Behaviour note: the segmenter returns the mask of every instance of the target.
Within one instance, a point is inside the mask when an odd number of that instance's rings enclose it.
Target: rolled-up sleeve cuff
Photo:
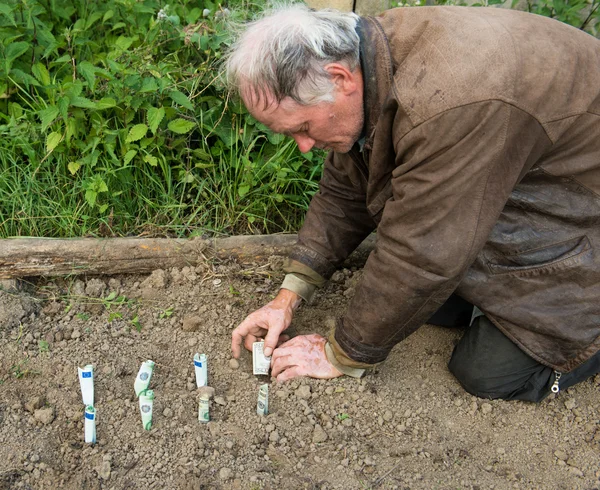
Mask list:
[[[297,294],[308,303],[311,302],[317,288],[317,286],[307,282],[301,278],[294,274],[286,274],[283,282],[280,287],[280,289],[286,289],[291,291]]]
[[[328,361],[337,369],[345,375],[356,378],[361,378],[365,374],[366,370],[363,368],[357,368],[346,366],[340,363],[337,359],[329,341],[325,345],[325,351]]]

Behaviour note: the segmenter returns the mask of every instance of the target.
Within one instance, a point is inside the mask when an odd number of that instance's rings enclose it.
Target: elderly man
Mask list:
[[[448,316],[449,303],[475,305],[473,315],[456,313],[458,323],[470,324],[451,356],[449,368],[467,391],[482,397],[536,401],[600,372],[600,41],[576,29],[540,16],[501,9],[450,7],[401,8],[388,11],[375,18],[292,6],[275,11],[247,27],[227,59],[227,76],[254,117],[275,131],[293,137],[303,153],[314,147],[329,149],[319,192],[315,195],[286,268],[287,275],[276,299],[247,317],[232,333],[232,351],[238,358],[243,338],[247,347],[259,337],[265,337],[265,354],[273,352],[272,373],[280,381],[303,375],[314,377],[357,376],[385,359],[393,347],[425,323]],[[328,340],[314,333],[283,342],[295,308],[314,293],[367,235],[376,229],[377,239],[354,297]]]

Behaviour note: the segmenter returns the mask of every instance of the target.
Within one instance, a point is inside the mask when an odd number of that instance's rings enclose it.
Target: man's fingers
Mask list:
[[[252,351],[253,345],[253,343],[257,341],[257,337],[255,335],[249,334],[245,337],[244,344],[245,348],[249,351]]]
[[[289,368],[295,364],[292,359],[292,355],[280,355],[279,351],[276,351],[276,355],[272,358],[271,367],[271,376],[276,377],[283,371]]]
[[[267,358],[272,354],[274,349],[277,347],[279,338],[281,333],[283,329],[282,326],[272,326],[268,331],[266,335],[265,340],[264,353]]]
[[[276,378],[278,382],[284,382],[299,376],[305,376],[304,369],[300,366],[296,365],[284,370],[281,374],[279,374]]]
[[[278,348],[283,344],[289,340],[290,340],[290,336],[286,334],[281,334],[278,340],[278,342],[276,348]]]
[[[231,350],[234,358],[239,358],[241,351],[241,345],[243,338],[241,334],[239,332],[239,327],[232,332]]]

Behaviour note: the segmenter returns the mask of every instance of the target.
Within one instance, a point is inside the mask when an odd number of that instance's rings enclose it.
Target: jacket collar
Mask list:
[[[371,149],[376,125],[383,106],[388,96],[392,82],[393,73],[391,57],[388,41],[380,24],[372,17],[361,17],[356,29],[360,39],[360,61],[363,78],[364,92],[363,96],[364,104],[364,120],[363,137],[365,138],[363,148],[369,150]]]

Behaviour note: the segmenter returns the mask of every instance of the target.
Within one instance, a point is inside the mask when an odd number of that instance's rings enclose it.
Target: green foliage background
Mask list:
[[[0,5],[0,236],[41,236],[56,237],[121,234],[184,235],[215,231],[252,233],[294,229],[301,220],[320,173],[320,158],[300,154],[293,143],[272,133],[249,116],[240,104],[228,100],[216,66],[230,39],[228,23],[234,15],[250,15],[254,7],[240,4],[225,8],[208,1],[182,1],[168,6],[156,0],[113,0],[103,1],[71,0],[11,0]]]
[[[0,237],[23,236],[69,237],[96,235],[130,235],[187,236],[206,233],[249,233],[297,230],[320,176],[323,153],[300,155],[293,142],[271,132],[248,115],[240,104],[229,100],[218,72],[218,62],[230,42],[230,21],[243,21],[262,5],[233,0],[226,6],[207,0],[182,0],[169,4],[156,0],[2,0],[0,7]],[[522,0],[512,6],[562,20],[597,36],[600,0]],[[444,4],[462,4],[462,0],[437,0]],[[409,0],[401,5],[420,5],[422,0]],[[485,0],[487,6],[502,0]]]

